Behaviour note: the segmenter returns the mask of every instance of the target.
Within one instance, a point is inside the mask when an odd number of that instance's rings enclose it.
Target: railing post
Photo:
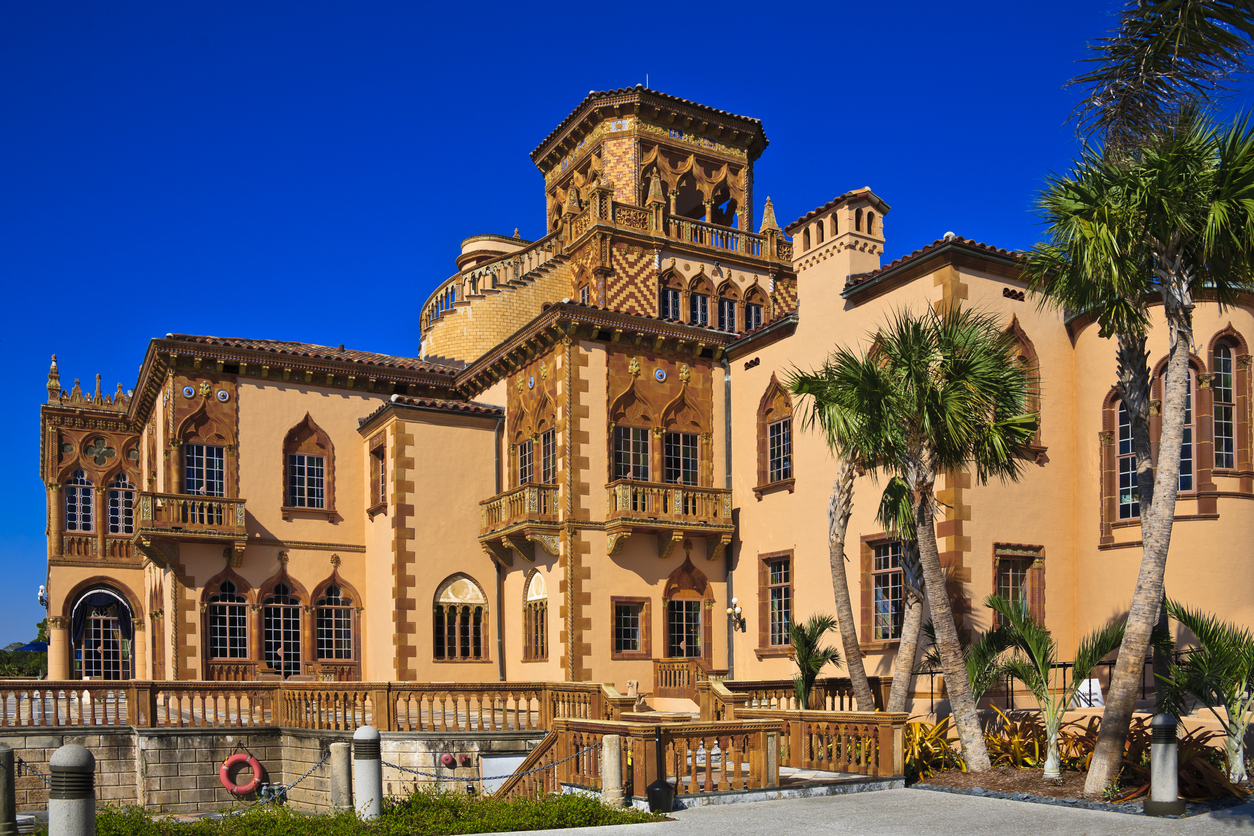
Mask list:
[[[15,783],[16,773],[14,751],[7,745],[0,745],[0,836],[17,836]]]
[[[353,737],[353,792],[358,816],[364,820],[376,819],[382,811],[383,794],[382,779],[381,742],[379,731],[372,726],[366,725],[356,730]]]
[[[763,787],[779,787],[780,746],[781,734],[773,731],[764,731],[759,734],[760,740],[764,741],[763,754],[763,765],[764,769],[763,780]]]
[[[602,736],[601,760],[602,768],[602,802],[609,806],[622,806],[624,802],[622,763],[622,756],[623,736],[615,734]]]

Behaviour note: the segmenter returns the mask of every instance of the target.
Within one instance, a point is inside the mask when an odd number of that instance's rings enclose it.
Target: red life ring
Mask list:
[[[256,791],[261,783],[261,768],[257,759],[248,753],[241,752],[230,756],[224,762],[220,768],[219,777],[224,788],[233,794],[241,796],[250,794]],[[242,764],[252,770],[253,778],[249,783],[240,785],[235,783],[231,778],[229,774],[232,768]]]

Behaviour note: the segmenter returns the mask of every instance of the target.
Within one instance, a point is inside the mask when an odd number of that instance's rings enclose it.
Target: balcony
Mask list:
[[[725,489],[625,480],[618,480],[607,484],[607,550],[610,555],[616,554],[630,535],[638,533],[655,533],[658,538],[659,557],[666,558],[688,537],[704,537],[707,542],[707,559],[716,560],[731,541],[734,530],[731,513],[731,490]]]
[[[534,544],[539,543],[550,555],[557,556],[559,536],[557,509],[558,487],[552,484],[528,483],[481,502],[481,532],[479,539],[486,552],[494,559],[506,566],[512,565],[512,551],[517,551],[528,561],[534,560]]]
[[[179,494],[139,492],[139,518],[134,540],[142,546],[153,540],[162,540],[193,543],[219,543],[231,545],[237,554],[241,553],[247,540],[245,521],[245,500],[241,499]]]

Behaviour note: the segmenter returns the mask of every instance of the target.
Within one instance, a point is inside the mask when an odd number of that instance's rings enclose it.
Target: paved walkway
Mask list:
[[[632,836],[748,835],[827,836],[834,833],[861,836],[986,836],[1057,834],[1068,836],[1156,836],[1160,834],[1254,834],[1254,802],[1210,814],[1182,819],[1165,819],[910,789],[901,789],[829,797],[713,806],[672,813],[676,821],[626,826],[543,831],[552,834],[597,834],[620,833]]]

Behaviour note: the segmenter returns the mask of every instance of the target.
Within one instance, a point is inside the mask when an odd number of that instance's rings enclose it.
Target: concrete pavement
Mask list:
[[[827,797],[713,806],[672,813],[675,821],[626,826],[545,831],[551,834],[597,834],[620,833],[630,836],[690,836],[694,834],[726,836],[764,836],[781,833],[790,836],[830,836],[837,833],[858,836],[1034,836],[1063,833],[1067,836],[1157,836],[1161,834],[1254,834],[1254,801],[1217,812],[1185,819],[1165,819],[912,789],[901,789]]]

